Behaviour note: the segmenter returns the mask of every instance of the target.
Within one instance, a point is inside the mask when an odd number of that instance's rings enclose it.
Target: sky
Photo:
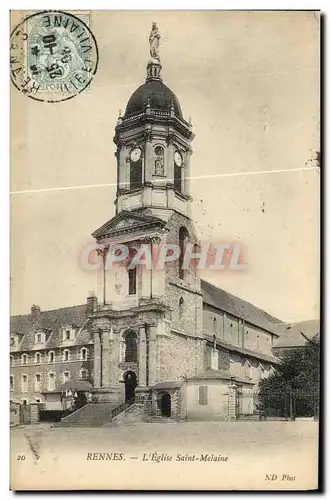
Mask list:
[[[85,303],[88,291],[95,288],[95,274],[80,267],[81,250],[93,240],[91,233],[114,215],[116,172],[114,129],[120,108],[124,112],[129,97],[145,80],[149,51],[148,39],[152,22],[157,22],[161,35],[160,53],[163,79],[179,99],[185,119],[191,118],[195,135],[191,168],[192,210],[199,238],[216,242],[241,242],[246,249],[247,267],[244,271],[203,271],[202,278],[264,309],[284,321],[297,321],[319,317],[319,172],[316,167],[315,153],[319,148],[319,21],[313,12],[139,11],[92,11],[90,24],[99,48],[98,70],[89,88],[71,100],[53,104],[31,100],[13,87],[11,97],[11,314],[27,314],[32,304],[37,304],[44,310]],[[13,26],[18,18],[13,13]]]

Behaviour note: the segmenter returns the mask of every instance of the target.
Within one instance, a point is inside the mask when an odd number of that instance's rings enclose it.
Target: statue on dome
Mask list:
[[[150,49],[150,54],[152,59],[156,59],[159,60],[159,46],[160,34],[157,26],[156,23],[152,23],[152,29],[149,37]]]

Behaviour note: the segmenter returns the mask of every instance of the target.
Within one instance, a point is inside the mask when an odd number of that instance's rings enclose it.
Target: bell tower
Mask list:
[[[176,380],[201,372],[203,367],[202,297],[199,272],[190,262],[185,266],[186,249],[193,253],[198,245],[197,237],[190,213],[190,171],[191,143],[194,137],[190,123],[185,120],[177,96],[162,82],[158,28],[154,22],[149,39],[150,59],[147,64],[146,81],[130,96],[124,115],[118,118],[114,139],[117,149],[117,190],[115,202],[116,214],[93,233],[101,260],[98,296],[99,302],[91,314],[94,336],[94,375],[93,393],[96,401],[129,401],[133,398],[148,394],[157,383]],[[174,252],[170,257],[167,253],[168,246]]]
[[[192,153],[191,144],[194,136],[191,124],[184,119],[178,99],[172,91],[163,83],[161,73],[162,68],[158,50],[159,37],[158,29],[154,23],[150,37],[150,59],[147,64],[146,81],[133,94],[128,102],[124,116],[119,116],[115,132],[114,141],[117,147],[116,155],[117,159],[117,193],[115,202],[117,215],[123,210],[141,210],[147,209],[154,215],[167,219],[166,212],[172,209],[186,216],[190,217],[190,158]]]

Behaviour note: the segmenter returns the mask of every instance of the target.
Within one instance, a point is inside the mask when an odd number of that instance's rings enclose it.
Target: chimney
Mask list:
[[[33,305],[31,308],[31,318],[33,323],[37,323],[40,317],[40,306],[37,305]]]
[[[94,291],[91,291],[88,293],[86,311],[86,315],[90,315],[91,314],[96,310],[98,302],[97,298],[95,295]]]

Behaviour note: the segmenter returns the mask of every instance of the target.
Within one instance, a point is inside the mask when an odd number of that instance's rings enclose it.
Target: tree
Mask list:
[[[306,338],[307,342],[305,346],[291,351],[283,358],[273,374],[266,379],[261,380],[259,387],[259,393],[261,404],[266,415],[289,416],[315,416],[318,412],[319,381],[320,367],[320,347],[318,339],[311,340]]]

